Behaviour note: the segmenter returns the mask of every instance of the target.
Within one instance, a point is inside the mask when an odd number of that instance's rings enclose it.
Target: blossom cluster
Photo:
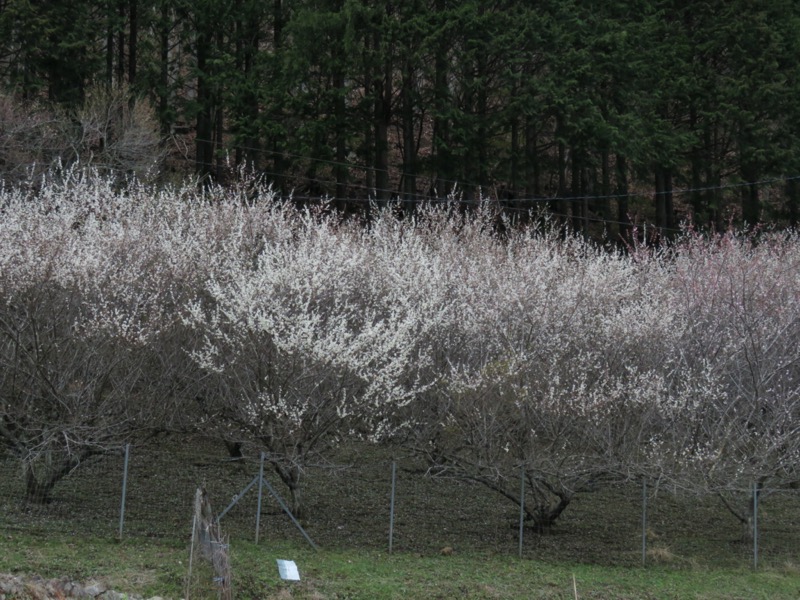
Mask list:
[[[800,239],[794,233],[704,236],[690,232],[663,250],[611,251],[543,225],[515,229],[502,225],[488,203],[468,214],[447,206],[422,207],[401,219],[390,210],[372,212],[368,221],[346,218],[325,206],[300,209],[274,198],[268,186],[251,179],[232,188],[208,186],[156,190],[132,183],[123,190],[103,178],[76,171],[57,181],[0,192],[0,445],[28,459],[40,449],[109,444],[149,426],[201,427],[259,445],[295,486],[303,463],[349,437],[397,441],[425,454],[436,466],[482,477],[522,466],[569,491],[594,478],[647,475],[718,488],[758,478],[794,479],[800,444]]]

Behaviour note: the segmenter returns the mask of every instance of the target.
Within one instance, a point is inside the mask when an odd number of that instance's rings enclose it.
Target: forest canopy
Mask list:
[[[225,178],[242,163],[261,171],[279,192],[300,197],[332,197],[350,209],[368,200],[401,200],[412,206],[426,198],[455,195],[467,203],[488,196],[521,213],[541,207],[580,230],[605,229],[625,236],[633,222],[653,223],[663,234],[674,235],[683,221],[723,229],[728,223],[797,225],[800,190],[800,5],[792,0],[683,2],[656,0],[589,2],[582,0],[406,0],[224,0],[115,0],[48,3],[2,0],[0,8],[0,170],[6,179],[37,164],[80,158],[142,173],[142,148],[149,148],[160,169]],[[122,91],[139,99],[137,129],[119,142],[125,119],[92,130],[75,114],[97,99],[99,87]],[[59,125],[71,131],[56,136]]]

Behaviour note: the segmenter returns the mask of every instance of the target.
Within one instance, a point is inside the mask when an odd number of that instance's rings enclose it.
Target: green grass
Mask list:
[[[356,466],[336,471],[309,469],[305,493],[310,513],[303,526],[322,549],[313,551],[271,498],[265,498],[261,518],[261,545],[253,544],[256,502],[254,489],[221,521],[230,536],[235,598],[314,599],[519,598],[574,599],[573,580],[580,599],[800,599],[800,494],[771,494],[761,502],[759,570],[752,570],[752,546],[741,542],[740,527],[715,498],[673,495],[662,490],[648,501],[648,566],[641,568],[641,489],[635,486],[608,487],[576,498],[550,535],[525,532],[523,559],[518,558],[517,508],[481,487],[451,480],[429,480],[402,466],[398,473],[393,555],[387,554],[390,461],[378,451],[372,450],[367,459],[348,450],[338,457],[339,464]],[[42,508],[21,505],[18,471],[13,464],[0,462],[0,572],[80,579],[101,578],[119,591],[174,598],[183,596],[189,569],[193,494],[198,484],[205,483],[217,513],[259,472],[257,462],[227,462],[222,445],[194,440],[170,444],[168,440],[156,449],[134,451],[131,457],[124,539],[116,543],[122,458],[112,456],[80,468],[58,486],[53,503]],[[191,598],[216,598],[209,569],[194,560]],[[275,558],[296,560],[303,580],[297,584],[279,581]],[[445,546],[454,548],[451,556],[439,553]]]
[[[745,569],[714,569],[692,566],[613,567],[609,566],[543,562],[471,551],[448,556],[411,553],[392,554],[372,550],[315,550],[291,541],[265,542],[257,546],[248,540],[231,544],[236,598],[364,599],[457,598],[482,599],[526,598],[557,599],[574,598],[573,579],[580,598],[623,599],[795,599],[800,597],[800,573],[791,565],[752,572]],[[129,539],[119,543],[108,540],[54,536],[4,535],[0,547],[0,572],[35,573],[48,577],[101,578],[120,591],[177,598],[182,595],[188,571],[189,547],[165,540]],[[275,558],[296,560],[301,574],[301,582],[283,582],[278,577]],[[214,598],[210,584],[206,590],[194,587],[193,598]]]

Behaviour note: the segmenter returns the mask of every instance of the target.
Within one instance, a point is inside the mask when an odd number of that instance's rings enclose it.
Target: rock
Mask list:
[[[11,596],[20,593],[23,583],[21,579],[13,576],[3,576],[0,579],[0,593]]]
[[[66,578],[46,580],[36,575],[23,577],[0,573],[0,600],[14,600],[18,598],[35,598],[39,600],[68,600],[79,599],[102,600],[144,600],[143,596],[136,594],[126,594],[110,589],[107,583],[102,581],[91,580],[84,585]],[[165,600],[158,595],[148,600]]]
[[[108,586],[102,582],[93,581],[93,582],[88,583],[84,590],[85,594],[86,594],[90,597],[95,598],[99,596],[108,590]]]

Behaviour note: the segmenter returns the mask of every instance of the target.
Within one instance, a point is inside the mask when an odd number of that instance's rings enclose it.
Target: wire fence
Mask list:
[[[104,537],[129,536],[177,539],[191,543],[195,492],[201,485],[212,500],[216,515],[233,544],[240,539],[266,544],[273,540],[292,539],[324,548],[364,548],[423,554],[476,551],[543,560],[559,560],[632,566],[644,564],[701,565],[766,568],[800,564],[800,490],[759,489],[755,517],[744,526],[717,497],[646,487],[640,482],[604,487],[575,497],[550,533],[542,534],[520,525],[521,508],[481,485],[461,480],[428,477],[413,457],[393,457],[390,449],[344,449],[334,465],[307,467],[302,477],[305,518],[294,521],[286,512],[286,488],[256,453],[232,460],[222,442],[205,439],[166,439],[152,447],[130,446],[127,465],[124,451],[93,458],[80,466],[56,485],[49,504],[36,504],[24,501],[25,484],[18,463],[8,458],[0,460],[0,530],[23,531],[31,535],[71,534]],[[750,514],[753,492],[744,488],[727,499],[745,514]]]

